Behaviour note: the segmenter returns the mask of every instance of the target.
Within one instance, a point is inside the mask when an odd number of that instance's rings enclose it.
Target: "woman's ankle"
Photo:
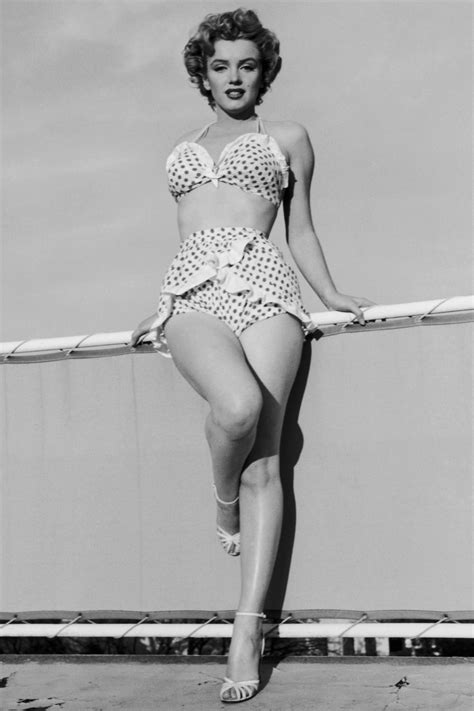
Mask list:
[[[218,486],[215,481],[212,485],[216,501],[219,507],[225,509],[227,507],[231,507],[237,505],[239,501],[239,487],[238,483],[232,482],[226,485],[221,483]]]

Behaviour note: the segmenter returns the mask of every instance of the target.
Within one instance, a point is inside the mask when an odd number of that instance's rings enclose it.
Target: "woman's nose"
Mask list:
[[[229,79],[230,83],[235,84],[239,84],[241,83],[241,79],[238,68],[235,68],[230,70],[230,75]]]

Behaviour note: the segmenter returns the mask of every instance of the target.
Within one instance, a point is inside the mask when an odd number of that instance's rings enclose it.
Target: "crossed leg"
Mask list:
[[[239,341],[227,326],[214,317],[198,312],[171,317],[166,326],[166,335],[175,364],[186,379],[210,404],[210,412],[206,425],[206,432],[211,452],[214,479],[221,499],[232,500],[240,493],[241,577],[240,611],[260,612],[263,608],[279,543],[282,514],[282,495],[279,467],[280,438],[287,400],[300,362],[303,338],[300,324],[291,316],[284,314],[257,322],[245,330]],[[227,676],[236,681],[257,678],[259,653],[259,618],[242,616],[235,619],[233,636],[228,659]],[[218,524],[231,532],[238,529],[239,522],[236,511],[230,513],[221,509],[218,513]]]
[[[240,478],[245,461],[254,443],[262,404],[262,396],[258,383],[250,369],[240,342],[228,326],[214,316],[197,312],[192,312],[171,317],[165,327],[166,336],[175,364],[180,372],[198,393],[209,402],[210,411],[206,421],[206,435],[210,448],[214,480],[219,498],[225,501],[233,501],[239,494]],[[217,524],[232,534],[239,530],[239,506],[218,506]]]

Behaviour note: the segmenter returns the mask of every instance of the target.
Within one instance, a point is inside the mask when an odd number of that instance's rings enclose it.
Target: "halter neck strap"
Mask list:
[[[259,133],[266,134],[265,127],[263,121],[260,116],[257,116],[257,132]]]
[[[199,132],[193,141],[197,142],[201,139],[207,135],[209,128],[216,122],[211,122],[207,124],[199,131]]]

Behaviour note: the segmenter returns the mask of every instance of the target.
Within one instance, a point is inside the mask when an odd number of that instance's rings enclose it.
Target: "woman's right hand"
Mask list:
[[[140,322],[132,333],[129,343],[127,345],[130,347],[136,347],[139,343],[142,338],[150,332],[153,323],[157,317],[156,313],[155,313]]]

